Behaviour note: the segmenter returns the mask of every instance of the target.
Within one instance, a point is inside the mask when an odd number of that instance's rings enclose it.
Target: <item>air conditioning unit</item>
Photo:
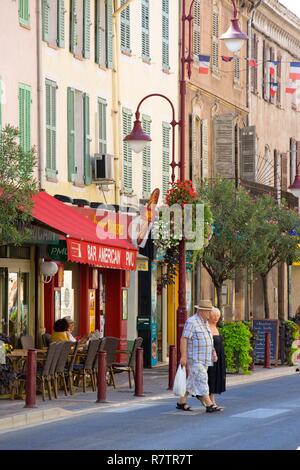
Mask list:
[[[114,178],[114,155],[108,154],[94,154],[93,177],[93,181],[96,183],[101,183],[105,184],[114,183],[115,179]]]

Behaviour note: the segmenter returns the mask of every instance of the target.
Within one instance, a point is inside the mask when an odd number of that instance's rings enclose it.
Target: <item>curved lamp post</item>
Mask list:
[[[160,97],[166,100],[170,103],[172,110],[172,119],[171,123],[172,129],[172,161],[170,165],[172,169],[172,182],[175,182],[175,168],[179,166],[180,172],[180,180],[184,182],[185,176],[185,137],[186,115],[186,68],[188,77],[191,78],[192,64],[194,60],[192,48],[192,25],[193,19],[192,10],[195,0],[191,2],[188,15],[186,13],[186,0],[182,0],[181,31],[181,56],[180,60],[181,64],[180,93],[180,120],[176,122],[174,106],[171,101],[164,95],[157,93],[149,94],[141,100],[136,110],[134,126],[130,134],[124,138],[134,152],[140,153],[151,140],[151,137],[144,132],[140,119],[140,105],[147,99],[151,97]],[[178,361],[180,357],[180,340],[185,322],[187,318],[186,291],[186,265],[185,240],[181,239],[179,246],[179,305],[177,313],[177,357]],[[231,21],[231,25],[228,31],[221,37],[229,49],[233,51],[238,51],[242,46],[243,42],[249,37],[240,30],[235,0],[232,0],[234,11],[234,17]],[[178,162],[175,161],[175,127],[178,125],[180,129],[180,158]],[[188,34],[189,39],[188,44],[188,52],[186,52],[186,22],[188,22],[189,29]]]
[[[300,163],[298,163],[297,168],[297,172],[293,183],[288,189],[288,191],[292,193],[296,198],[300,198]]]

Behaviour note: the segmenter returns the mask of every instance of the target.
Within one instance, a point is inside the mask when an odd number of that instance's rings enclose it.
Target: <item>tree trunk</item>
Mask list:
[[[270,310],[268,296],[268,288],[267,275],[261,275],[261,277],[263,284],[263,290],[264,304],[265,314],[265,318],[268,319],[270,318]]]
[[[221,311],[222,305],[222,286],[220,285],[215,285],[217,296],[217,306]]]

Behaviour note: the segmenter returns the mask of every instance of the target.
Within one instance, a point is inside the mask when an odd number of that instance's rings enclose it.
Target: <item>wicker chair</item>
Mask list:
[[[65,378],[65,370],[68,359],[69,354],[71,353],[71,349],[74,343],[70,341],[69,341],[61,343],[63,344],[62,348],[59,356],[54,375],[54,388],[56,392],[56,395],[58,395],[58,390],[59,380],[60,378],[63,382],[65,396],[67,396],[67,386]]]
[[[84,363],[80,364],[74,364],[73,369],[73,374],[78,375],[78,377],[83,376],[83,392],[86,392],[86,378],[88,374],[91,378],[93,392],[96,390],[95,383],[95,379],[93,369],[95,358],[97,354],[99,346],[100,340],[90,340],[88,348],[84,361]]]
[[[79,341],[78,340],[75,344],[73,341],[72,345],[74,348],[71,354],[72,354],[70,361],[66,365],[64,373],[69,385],[70,394],[73,395],[74,391],[73,386],[73,371],[75,362],[77,355],[79,345]]]
[[[44,347],[48,347],[50,345],[51,341],[51,335],[49,333],[45,333],[42,335],[42,339],[43,345]]]
[[[112,365],[115,361],[116,357],[116,354],[119,342],[119,338],[108,336],[103,338],[100,344],[98,352],[99,351],[105,351],[106,353],[107,372],[109,373],[109,379],[108,384],[112,383],[114,388],[116,388],[114,377],[112,369]],[[97,375],[98,367],[97,354],[96,359],[96,361],[94,367],[94,372],[96,383],[97,381]]]
[[[113,363],[111,368],[113,376],[115,372],[116,373],[127,372],[128,374],[129,383],[129,387],[132,388],[131,376],[131,372],[135,381],[135,365],[136,353],[136,349],[142,345],[143,339],[144,338],[139,337],[134,340],[133,346],[131,352],[126,352],[128,355],[128,362],[126,363]],[[119,351],[117,352],[124,353],[123,351]]]

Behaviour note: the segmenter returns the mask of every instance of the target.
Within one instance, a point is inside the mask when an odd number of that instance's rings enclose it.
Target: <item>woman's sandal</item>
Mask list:
[[[220,406],[216,405],[213,405],[213,406],[216,412],[217,411],[224,411],[224,408]]]
[[[177,403],[177,404],[176,408],[184,411],[192,411],[191,407],[186,403],[182,403],[184,404]]]

